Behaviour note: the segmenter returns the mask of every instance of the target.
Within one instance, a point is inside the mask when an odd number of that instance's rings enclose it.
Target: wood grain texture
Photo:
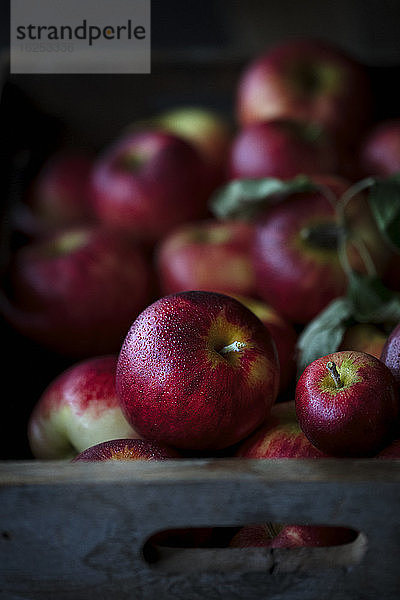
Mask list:
[[[368,599],[379,597],[398,600],[400,593],[400,515],[400,460],[249,460],[236,458],[122,463],[13,462],[0,464],[0,600],[81,600],[173,599],[177,600],[270,598],[275,600]],[[327,548],[269,549],[264,548],[238,549],[229,548],[163,549],[157,562],[150,564],[143,558],[142,547],[149,536],[160,530],[179,527],[236,526],[267,521],[292,523],[327,524],[352,527],[362,533],[351,545]]]

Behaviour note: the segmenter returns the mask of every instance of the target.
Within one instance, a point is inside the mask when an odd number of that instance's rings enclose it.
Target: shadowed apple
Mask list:
[[[118,352],[124,337],[132,321],[151,299],[153,286],[151,265],[143,249],[131,238],[121,233],[97,225],[64,230],[24,245],[13,254],[8,270],[11,291],[6,295],[5,288],[0,294],[0,311],[15,329],[28,338],[60,354],[78,359],[100,354]]]
[[[357,536],[357,532],[352,529],[344,527],[312,525],[293,525],[266,524],[262,525],[251,525],[243,527],[232,539],[230,543],[230,547],[258,547],[281,548],[310,547],[326,547],[346,544],[354,541]]]
[[[216,184],[214,171],[194,146],[182,138],[163,131],[155,131],[150,129],[132,132],[121,136],[103,151],[94,164],[89,184],[91,198],[95,215],[102,222],[108,225],[130,233],[151,245],[181,223],[208,216],[208,199]]]
[[[272,407],[270,416],[266,420],[264,424],[260,427],[241,444],[238,448],[235,455],[242,458],[259,459],[302,458],[325,458],[327,457],[310,442],[301,429],[296,416],[295,405],[295,401],[291,401],[279,402]]]
[[[355,143],[371,121],[373,102],[371,83],[366,68],[337,45],[317,39],[299,39],[281,41],[259,55],[246,66],[238,82],[236,100],[236,113],[238,122],[243,125],[259,121],[280,118],[297,119],[322,126],[332,133],[342,144]]]
[[[203,290],[250,295],[255,293],[255,281],[251,256],[251,245],[253,234],[253,228],[251,224],[237,221],[227,221],[221,222],[210,219],[182,225],[174,230],[160,242],[156,251],[156,264],[162,293],[167,294],[191,290]]]
[[[104,441],[86,449],[73,458],[73,462],[78,462],[85,461],[89,462],[100,461],[115,461],[146,460],[164,460],[181,458],[181,455],[175,450],[157,442],[141,439],[123,439],[113,439]]]

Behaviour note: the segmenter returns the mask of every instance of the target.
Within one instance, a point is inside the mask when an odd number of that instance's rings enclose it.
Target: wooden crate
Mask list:
[[[13,384],[15,403],[6,402],[2,420],[15,437],[14,446],[7,442],[0,464],[0,600],[133,600],[150,599],[199,600],[240,599],[307,600],[398,599],[400,595],[400,515],[400,477],[399,460],[309,460],[255,461],[217,458],[160,462],[76,464],[27,460],[25,422],[42,387],[65,366],[62,361],[14,334],[2,323],[2,342],[8,351],[2,367]],[[109,140],[132,118],[147,116],[169,104],[196,101],[231,110],[233,86],[242,66],[240,62],[208,64],[204,61],[192,70],[183,62],[155,65],[154,78],[114,78],[112,87],[102,78],[59,78],[56,95],[52,77],[15,77],[7,80],[9,95],[5,110],[13,108],[9,160],[7,168],[15,167],[26,148],[30,153],[30,175],[60,140],[97,149]],[[266,521],[350,526],[360,533],[350,545],[329,548],[265,549],[201,548],[159,549],[158,559],[150,563],[143,554],[144,543],[155,532],[171,528],[204,527],[233,527]],[[385,90],[393,80],[381,69],[374,71],[376,87]],[[387,116],[392,116],[386,102],[394,97],[392,93],[379,95]],[[115,96],[120,99],[119,111],[113,110]],[[23,378],[16,357],[25,364]],[[393,101],[393,112],[399,104]],[[13,179],[8,186],[13,191]]]
[[[183,600],[218,599],[331,600],[372,599],[398,600],[400,596],[400,514],[400,461],[375,459],[275,460],[217,459],[213,458],[155,462],[71,463],[60,462],[20,461],[0,463],[0,600],[103,600],[179,599]],[[343,546],[320,548],[271,549],[263,548],[163,548],[154,562],[147,562],[141,549],[152,533],[171,528],[204,527],[229,527],[268,522],[327,524],[352,527],[360,533],[355,541]]]

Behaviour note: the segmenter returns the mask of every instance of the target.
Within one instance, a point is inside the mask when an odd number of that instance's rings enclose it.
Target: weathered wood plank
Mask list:
[[[400,595],[400,518],[398,508],[400,501],[400,462],[371,460],[281,461],[250,461],[235,459],[204,459],[179,461],[85,464],[28,462],[0,463],[0,598],[6,600],[51,600],[124,599],[170,598],[186,600],[210,598],[247,599],[272,598],[277,600],[366,599],[380,597],[398,599]],[[249,549],[164,549],[154,566],[143,559],[142,547],[150,535],[162,529],[181,527],[235,526],[266,521],[342,525],[355,528],[362,533],[353,544],[344,547],[285,550]]]

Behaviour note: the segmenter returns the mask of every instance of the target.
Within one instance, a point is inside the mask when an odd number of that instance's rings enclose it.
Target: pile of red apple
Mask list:
[[[62,151],[50,157],[10,215],[10,224],[20,243],[11,252],[0,300],[1,313],[18,333],[54,353],[68,358],[69,367],[48,383],[29,419],[28,434],[32,455],[37,458],[86,460],[183,458],[208,455],[265,458],[400,457],[399,448],[400,317],[398,293],[400,289],[400,216],[397,175],[400,171],[400,120],[375,120],[373,90],[366,69],[336,47],[313,40],[293,40],[271,49],[246,66],[236,88],[234,120],[205,107],[175,107],[151,118],[132,123],[95,157]],[[377,290],[371,319],[344,312],[339,319],[329,352],[318,354],[305,365],[299,359],[299,338],[334,308],[348,306],[348,288],[358,281]],[[290,545],[330,543],[330,529],[265,530],[258,527],[233,538],[232,544]],[[384,232],[368,200],[368,190],[381,181],[393,195],[391,219]],[[348,530],[331,539],[348,540]]]

